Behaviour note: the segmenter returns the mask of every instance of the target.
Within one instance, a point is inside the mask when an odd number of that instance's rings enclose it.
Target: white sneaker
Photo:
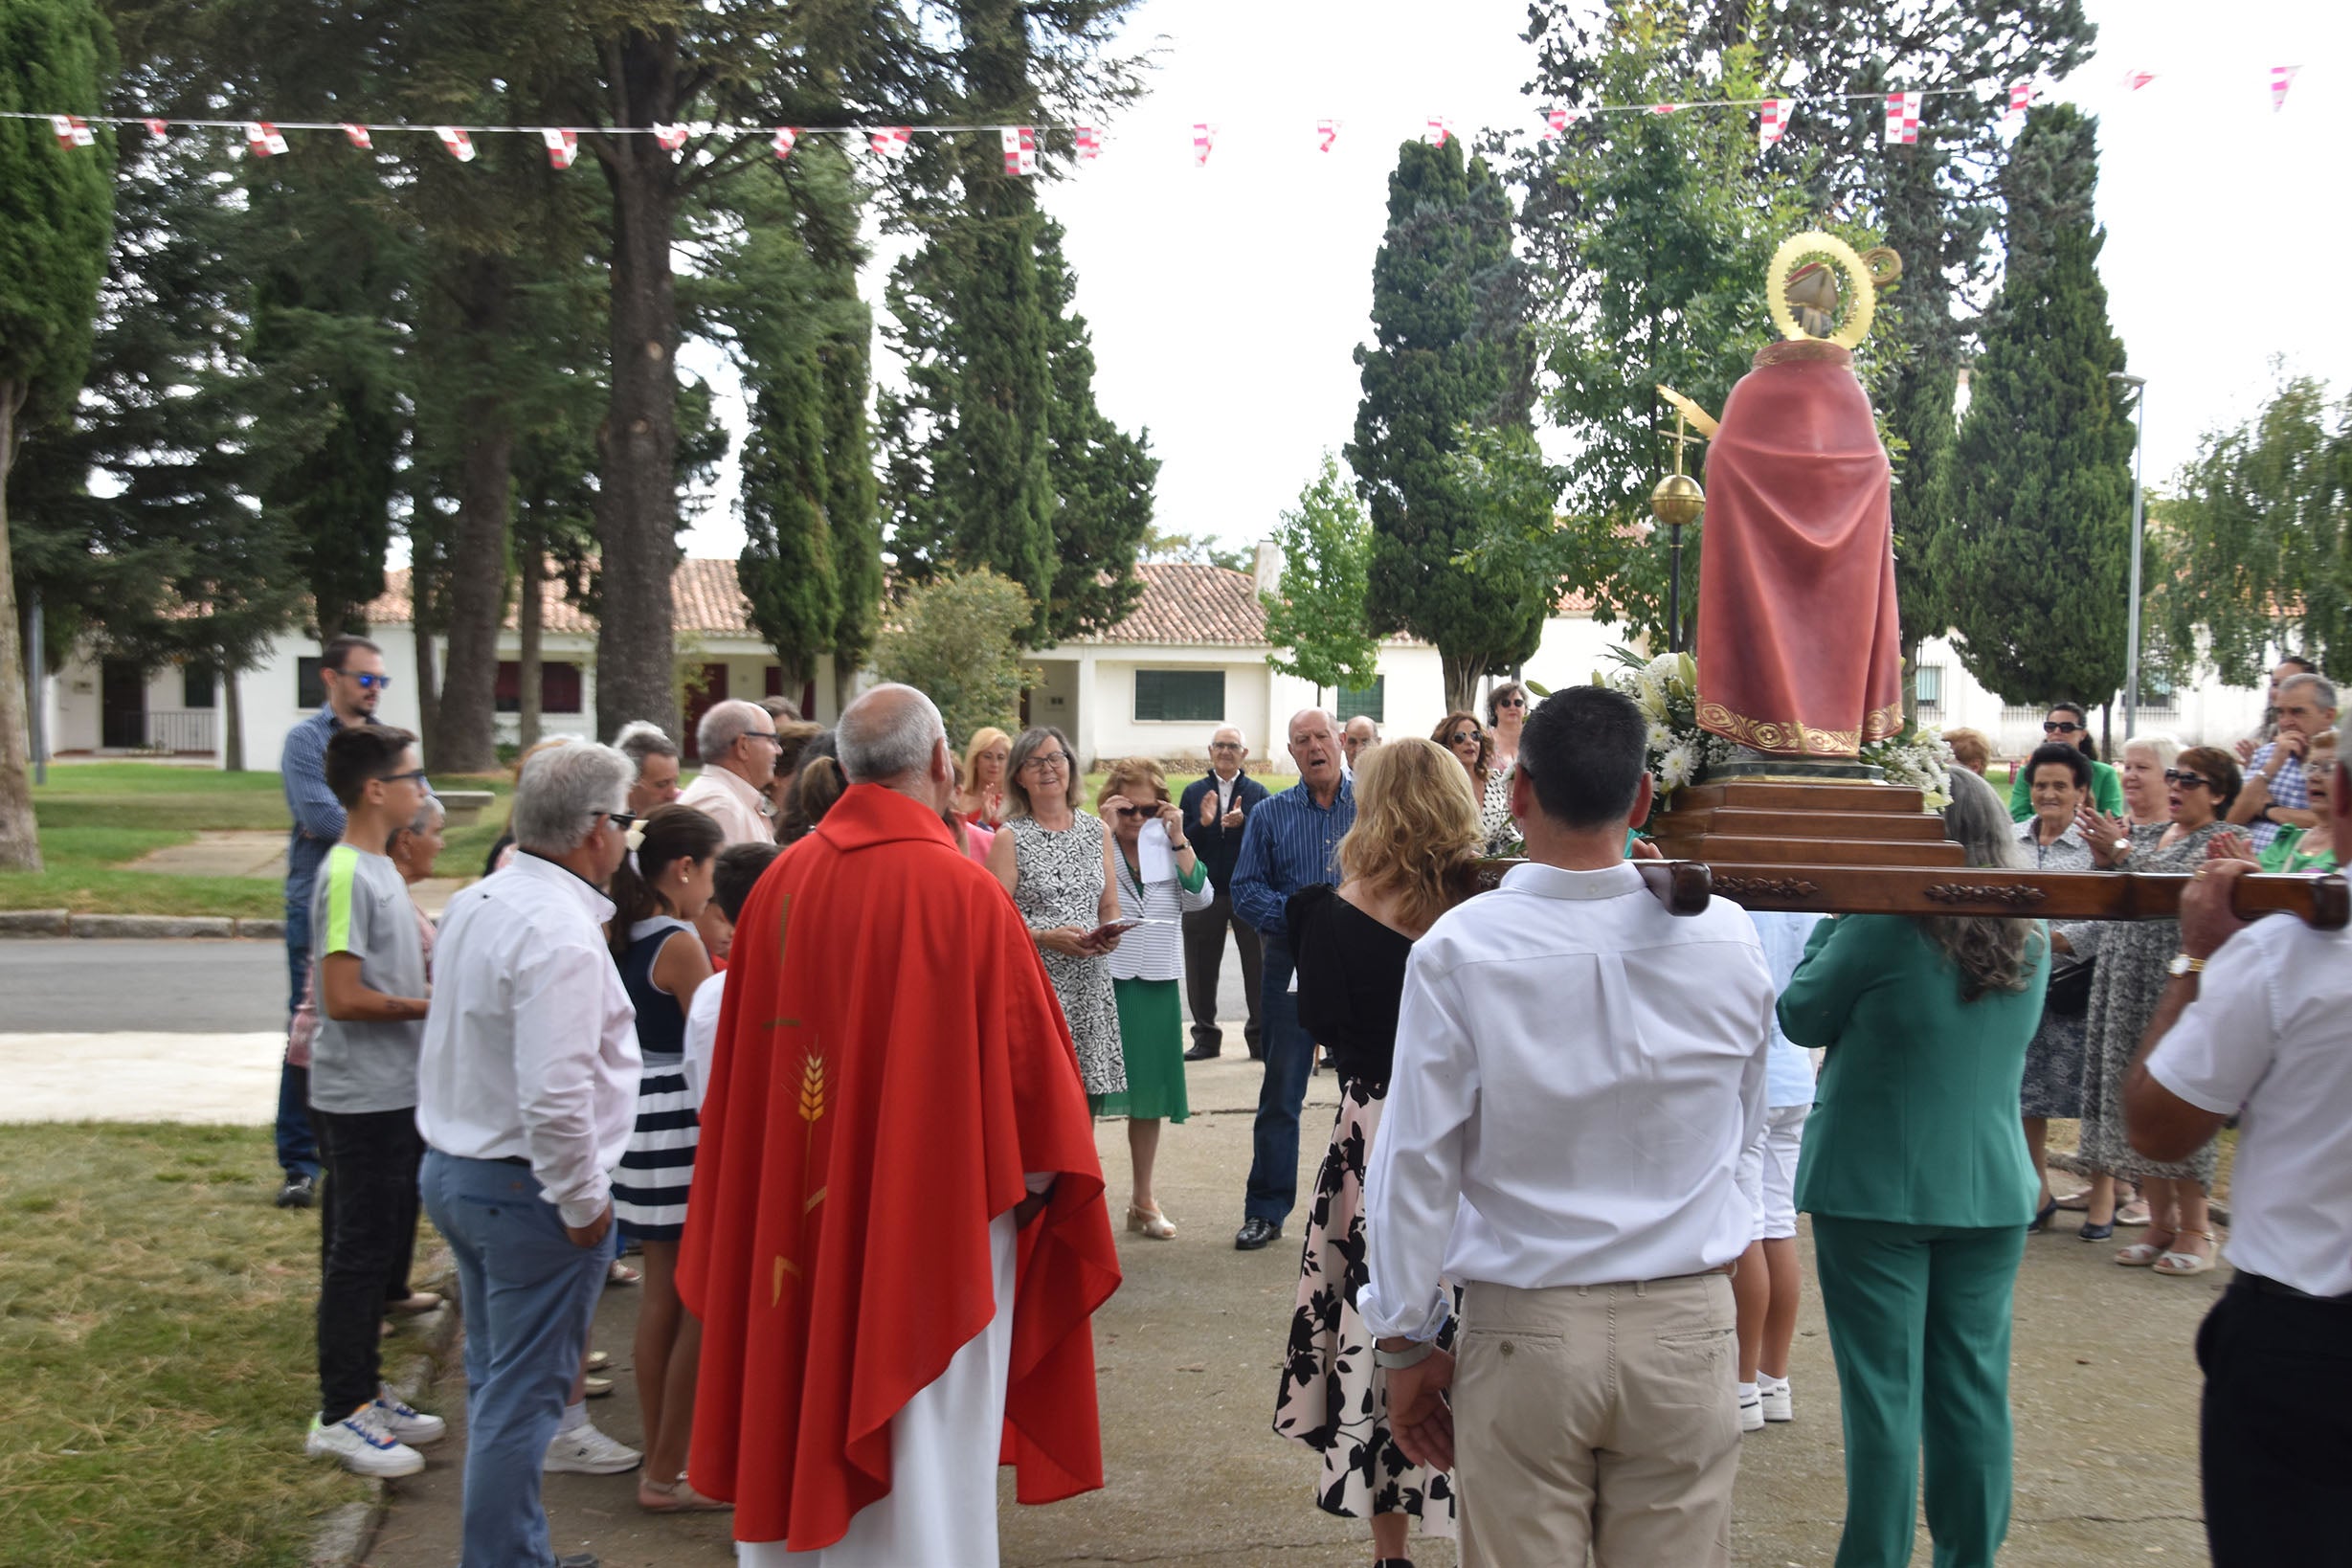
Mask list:
[[[1760,1394],[1751,1392],[1738,1397],[1739,1428],[1744,1433],[1763,1429],[1765,1422]]]
[[[592,1422],[585,1422],[570,1431],[559,1431],[550,1443],[543,1463],[543,1472],[553,1473],[618,1474],[637,1468],[643,1455],[600,1432]]]
[[[315,1418],[305,1438],[305,1452],[312,1457],[334,1457],[352,1473],[379,1477],[404,1477],[423,1471],[426,1462],[422,1454],[398,1440],[385,1425],[379,1406],[371,1404],[330,1425]]]
[[[439,1442],[446,1434],[446,1422],[442,1418],[417,1411],[401,1400],[388,1384],[380,1384],[378,1397],[373,1407],[380,1414],[382,1427],[397,1441],[414,1445]]]
[[[1769,1422],[1785,1422],[1793,1421],[1793,1407],[1791,1387],[1786,1378],[1773,1383],[1759,1385],[1759,1397],[1762,1419]]]

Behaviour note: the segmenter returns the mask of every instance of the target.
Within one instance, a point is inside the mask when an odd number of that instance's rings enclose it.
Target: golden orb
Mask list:
[[[1685,526],[1697,522],[1704,505],[1705,498],[1700,485],[1688,475],[1677,473],[1665,476],[1654,488],[1650,498],[1650,508],[1658,521],[1671,527]]]

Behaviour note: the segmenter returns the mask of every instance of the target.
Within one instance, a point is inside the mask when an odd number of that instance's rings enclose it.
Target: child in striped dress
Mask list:
[[[612,1188],[616,1217],[625,1233],[641,1243],[645,1286],[635,1338],[635,1364],[644,1432],[644,1466],[638,1485],[639,1505],[652,1512],[725,1508],[692,1490],[683,1476],[700,1345],[700,1324],[680,1301],[675,1274],[699,1129],[683,1068],[686,1004],[713,969],[693,923],[708,902],[724,831],[715,819],[692,806],[669,803],[644,818],[634,856],[613,876],[610,942],[633,1006],[642,1063],[637,1120]]]

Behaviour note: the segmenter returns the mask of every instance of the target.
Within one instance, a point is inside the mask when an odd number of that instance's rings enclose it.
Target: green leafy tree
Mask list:
[[[2325,383],[2300,376],[2281,379],[2271,397],[2245,422],[2208,431],[2155,508],[2150,526],[2151,582],[2158,584],[2149,629],[2159,637],[2159,662],[2183,679],[2197,667],[2212,667],[2229,684],[2257,685],[2279,651],[2298,652],[2328,668],[2343,662],[2334,655],[2352,649],[2352,399],[2332,403]]]
[[[895,616],[877,639],[874,667],[885,681],[906,683],[928,694],[940,709],[949,736],[964,736],[984,726],[1017,730],[1020,695],[1029,676],[1020,663],[1014,633],[1028,623],[1032,607],[1021,586],[984,567],[961,573],[944,573],[908,589],[895,605]]]
[[[1303,488],[1296,506],[1282,513],[1273,537],[1285,561],[1277,591],[1259,594],[1266,609],[1268,641],[1282,652],[1268,661],[1275,670],[1309,682],[1317,688],[1370,687],[1377,672],[1378,643],[1366,631],[1365,606],[1372,550],[1371,523],[1334,456],[1326,451],[1317,478]]]
[[[1550,598],[1546,586],[1534,581],[1499,584],[1466,568],[1459,559],[1477,544],[1481,517],[1447,467],[1465,427],[1526,426],[1533,399],[1522,280],[1512,254],[1512,213],[1500,182],[1482,158],[1466,159],[1458,138],[1441,146],[1407,142],[1390,177],[1387,231],[1373,270],[1374,343],[1355,349],[1363,392],[1347,458],[1369,510],[1373,537],[1367,605],[1370,631],[1408,631],[1439,647],[1448,705],[1466,708],[1484,672],[1522,661],[1537,645]]]
[[[113,205],[114,138],[105,130],[91,148],[60,148],[46,119],[0,119],[0,869],[39,870],[41,862],[26,772],[29,739],[26,678],[14,599],[7,508],[8,477],[24,430],[69,414],[90,354],[99,286],[106,266]],[[0,111],[28,114],[98,113],[116,61],[110,32],[89,0],[19,0],[0,10]]]
[[[2094,264],[2105,235],[2094,226],[2090,197],[2096,170],[2095,123],[2067,105],[2033,110],[2006,180],[2010,233],[2022,238],[1987,325],[1951,469],[1952,517],[1934,541],[1934,573],[1949,586],[1956,653],[1972,676],[2012,704],[2037,705],[2067,698],[2103,702],[2125,675],[2124,631],[2134,431],[2112,373],[2125,366]]]

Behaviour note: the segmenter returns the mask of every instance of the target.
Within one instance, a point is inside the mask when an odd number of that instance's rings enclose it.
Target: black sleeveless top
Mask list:
[[[1318,884],[1291,896],[1285,910],[1298,978],[1298,1010],[1301,1023],[1332,1056],[1341,1080],[1360,1085],[1374,1099],[1384,1095],[1393,1062],[1401,991],[1413,940],[1340,898],[1335,887]]]

